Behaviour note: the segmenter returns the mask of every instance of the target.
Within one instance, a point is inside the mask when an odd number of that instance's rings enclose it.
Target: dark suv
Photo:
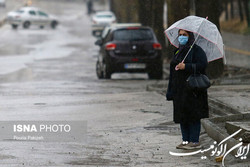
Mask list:
[[[106,79],[110,79],[112,74],[116,72],[147,72],[150,79],[162,79],[162,63],[161,50],[162,48],[155,35],[152,29],[148,27],[141,26],[137,26],[121,24],[117,24],[112,26],[104,28],[101,39],[97,40],[95,44],[100,46],[100,49],[96,66],[96,72],[99,79],[105,78]]]

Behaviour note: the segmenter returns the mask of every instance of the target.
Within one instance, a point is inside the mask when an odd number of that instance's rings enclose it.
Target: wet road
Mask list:
[[[169,155],[168,151],[176,151],[175,146],[181,142],[179,126],[172,123],[172,102],[166,102],[164,97],[154,92],[146,92],[147,85],[158,81],[148,80],[146,74],[116,74],[112,76],[112,80],[98,80],[95,73],[96,56],[98,52],[98,47],[94,46],[95,39],[91,36],[90,20],[85,11],[85,4],[81,1],[58,3],[58,1],[34,1],[34,4],[58,15],[61,23],[57,30],[46,28],[42,30],[36,27],[27,30],[23,29],[13,30],[8,24],[0,28],[0,34],[2,42],[0,46],[0,108],[1,114],[0,121],[14,121],[18,120],[39,121],[77,120],[87,123],[87,139],[81,142],[44,142],[16,141],[4,140],[0,142],[0,166],[75,166],[154,166],[174,167],[179,166],[193,167],[200,166],[213,166],[214,162],[201,160],[200,155],[189,157],[174,157]]]
[[[144,128],[153,125],[157,125],[161,122],[171,121],[171,111],[168,119],[166,115],[165,99],[159,94],[146,91],[146,85],[157,81],[149,81],[146,74],[114,74],[112,80],[98,80],[95,73],[96,56],[98,48],[94,44],[95,40],[91,35],[90,22],[85,10],[85,4],[81,2],[71,3],[67,2],[58,4],[59,1],[33,2],[39,6],[58,15],[61,23],[57,30],[46,28],[42,30],[36,27],[26,30],[21,28],[13,31],[9,25],[4,25],[0,30],[1,41],[0,48],[0,79],[1,83],[0,90],[1,102],[0,100],[1,121],[21,120],[32,121],[39,121],[75,120],[87,122],[87,139],[82,142],[65,143],[61,142],[49,142],[9,141],[9,139],[0,142],[1,153],[0,158],[0,164],[4,166],[69,166],[73,165],[86,166],[136,166],[163,163],[166,149],[166,134],[156,130],[150,131]],[[179,137],[175,134],[169,137],[173,142]],[[161,144],[163,149],[159,151]],[[173,128],[179,129],[172,125]]]

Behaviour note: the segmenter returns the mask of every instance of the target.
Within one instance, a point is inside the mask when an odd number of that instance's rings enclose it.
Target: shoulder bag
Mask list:
[[[200,73],[196,73],[196,64],[192,64],[192,68],[194,69],[194,74],[192,74],[188,77],[186,81],[187,81],[187,85],[189,89],[196,91],[203,91],[209,88],[211,85],[209,78],[205,75]]]

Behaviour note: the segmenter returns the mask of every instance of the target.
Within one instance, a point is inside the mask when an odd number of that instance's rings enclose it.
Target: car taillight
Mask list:
[[[161,44],[157,43],[154,43],[153,46],[153,48],[157,50],[161,50],[162,48]]]
[[[132,62],[138,62],[140,60],[138,58],[134,58],[133,57]]]
[[[106,50],[115,50],[116,48],[116,44],[112,43],[106,45]]]
[[[20,15],[16,15],[18,16],[15,16],[15,18],[20,18]]]

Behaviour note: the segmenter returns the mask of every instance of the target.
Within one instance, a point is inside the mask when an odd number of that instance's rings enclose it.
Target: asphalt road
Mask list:
[[[116,74],[112,76],[112,80],[98,80],[95,73],[96,56],[98,52],[98,47],[94,46],[95,38],[91,36],[91,26],[90,19],[86,14],[86,7],[83,1],[73,1],[46,0],[42,1],[34,1],[33,4],[59,16],[60,24],[57,30],[53,30],[49,28],[41,29],[34,27],[28,30],[24,29],[12,30],[10,25],[5,25],[0,28],[0,35],[1,39],[0,48],[0,108],[1,114],[0,123],[14,121],[52,121],[79,121],[86,125],[87,132],[78,127],[78,132],[86,135],[83,141],[64,142],[60,141],[14,141],[1,132],[0,153],[0,166],[68,166],[147,166],[151,167],[156,166],[172,167],[181,166],[190,167],[217,166],[214,162],[201,159],[201,155],[196,155],[189,157],[177,157],[169,155],[168,151],[176,151],[175,146],[181,142],[179,126],[172,122],[172,102],[166,102],[164,97],[154,92],[146,92],[147,85],[158,81],[148,80],[147,74]],[[202,140],[208,142],[206,135]]]
[[[115,74],[112,80],[98,80],[95,73],[95,66],[98,47],[94,46],[95,39],[91,35],[90,18],[86,15],[85,4],[80,1],[73,3],[65,1],[33,1],[34,5],[41,7],[50,12],[59,16],[60,26],[55,30],[47,28],[41,30],[37,27],[32,27],[28,30],[24,29],[12,30],[10,25],[3,25],[0,30],[1,41],[0,48],[0,74],[1,87],[0,91],[1,101],[1,124],[4,129],[3,122],[22,121],[30,122],[35,121],[80,121],[87,124],[86,140],[80,142],[76,141],[67,142],[35,141],[14,141],[2,132],[0,146],[1,150],[0,159],[1,166],[69,166],[73,165],[86,166],[132,166],[163,163],[166,149],[167,134],[158,134],[157,130],[150,131],[144,128],[167,120],[171,122],[171,117],[166,117],[165,99],[161,95],[146,91],[146,86],[156,81],[149,81],[146,74]],[[171,142],[180,137],[170,136]],[[11,10],[11,1],[9,1],[7,10]],[[12,1],[14,10],[16,1]],[[160,145],[165,148],[159,151]],[[78,133],[84,133],[81,128]],[[158,155],[152,156],[156,151]]]

